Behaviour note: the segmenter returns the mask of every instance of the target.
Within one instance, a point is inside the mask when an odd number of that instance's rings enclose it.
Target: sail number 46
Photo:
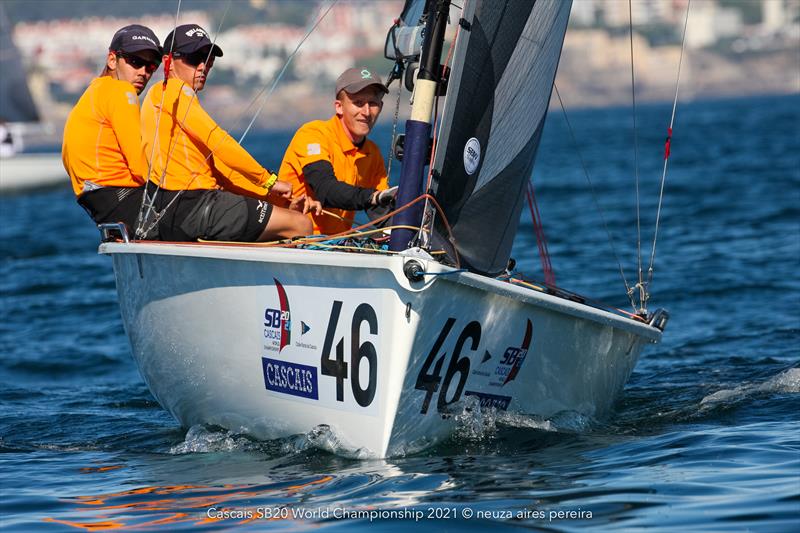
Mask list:
[[[427,414],[433,394],[438,392],[437,409],[440,413],[446,412],[449,405],[456,402],[461,398],[470,370],[470,358],[460,356],[465,343],[471,340],[470,349],[473,351],[477,350],[481,336],[481,327],[479,322],[473,320],[463,329],[456,342],[443,379],[440,374],[448,353],[442,353],[434,365],[440,349],[449,335],[456,319],[451,317],[446,322],[421,368],[416,380],[415,389],[426,391],[420,414]],[[456,375],[458,375],[458,381],[454,392],[448,401],[449,390]]]
[[[351,326],[350,359],[350,365],[345,360],[345,340],[343,336],[335,347],[335,358],[330,357],[342,307],[342,301],[334,301],[327,329],[320,362],[322,375],[336,377],[336,401],[344,402],[344,381],[348,379],[348,367],[350,372],[351,389],[355,400],[361,407],[368,407],[372,402],[376,393],[377,371],[377,353],[374,344],[369,341],[360,342],[360,336],[361,326],[364,321],[368,324],[370,335],[377,335],[378,331],[377,317],[373,308],[367,303],[360,304],[354,312]],[[360,380],[360,367],[364,360],[369,364],[368,382],[363,389]]]

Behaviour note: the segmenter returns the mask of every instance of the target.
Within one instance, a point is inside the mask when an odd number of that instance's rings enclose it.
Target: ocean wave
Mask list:
[[[770,394],[795,394],[800,393],[800,368],[790,368],[762,383],[747,384],[728,389],[722,389],[706,396],[699,402],[701,410],[711,409],[723,405],[729,405],[737,403],[757,395]]]

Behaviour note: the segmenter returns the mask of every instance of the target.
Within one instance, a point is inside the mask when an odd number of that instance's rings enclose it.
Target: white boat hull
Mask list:
[[[656,328],[578,303],[468,273],[424,277],[424,282],[411,283],[402,272],[407,257],[238,246],[151,243],[104,243],[99,250],[113,257],[122,316],[140,372],[156,399],[183,425],[214,424],[264,440],[306,433],[326,424],[343,449],[380,457],[422,449],[450,435],[455,417],[469,397],[487,407],[546,417],[569,410],[597,417],[608,410],[625,384],[645,343],[659,341],[661,334]],[[419,259],[428,272],[448,273],[451,269]]]
[[[7,192],[46,187],[59,184],[68,185],[70,181],[63,166],[60,153],[23,153],[5,158],[0,158],[0,192]]]

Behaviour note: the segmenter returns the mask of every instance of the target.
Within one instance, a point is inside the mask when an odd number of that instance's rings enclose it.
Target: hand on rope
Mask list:
[[[321,202],[318,201],[304,194],[298,197],[292,198],[288,209],[300,212],[307,215],[310,212],[318,216],[323,213]]]
[[[399,186],[395,186],[384,190],[377,191],[373,194],[370,201],[371,205],[385,207],[393,204],[395,200]]]

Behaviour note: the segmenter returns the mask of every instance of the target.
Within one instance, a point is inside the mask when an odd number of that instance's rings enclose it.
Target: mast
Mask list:
[[[402,206],[411,202],[423,193],[424,171],[429,159],[430,136],[432,127],[431,116],[437,94],[441,71],[440,61],[450,4],[450,0],[427,0],[426,11],[428,15],[420,62],[420,66],[415,87],[413,104],[410,119],[406,121],[404,153],[396,205]],[[422,218],[423,204],[419,203],[394,215],[393,226],[420,226]],[[393,251],[401,251],[407,249],[416,232],[410,229],[396,229],[392,231],[389,248]]]

